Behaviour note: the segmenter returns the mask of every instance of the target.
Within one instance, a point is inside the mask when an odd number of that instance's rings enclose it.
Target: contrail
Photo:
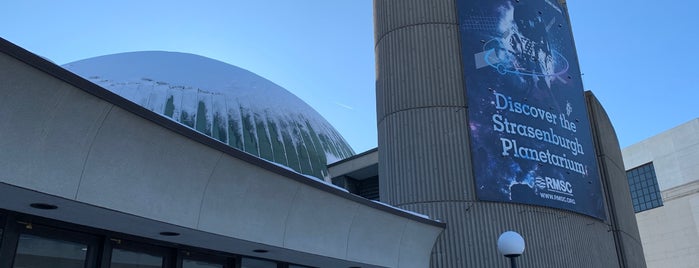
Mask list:
[[[335,104],[341,107],[351,110],[355,109],[354,108],[350,106],[337,102],[335,102]]]

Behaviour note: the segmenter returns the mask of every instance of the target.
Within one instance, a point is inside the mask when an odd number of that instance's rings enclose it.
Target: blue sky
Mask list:
[[[372,0],[226,1],[62,1],[5,0],[0,15],[0,36],[58,64],[101,55],[132,51],[159,50],[193,53],[223,61],[252,71],[284,87],[311,105],[338,129],[358,153],[376,147],[375,80]],[[699,113],[697,102],[699,83],[699,31],[693,14],[699,5],[696,1],[684,0],[670,2],[641,0],[633,2],[625,1],[575,0],[568,3],[585,88],[593,91],[600,100],[611,118],[623,147],[634,143],[697,117]]]

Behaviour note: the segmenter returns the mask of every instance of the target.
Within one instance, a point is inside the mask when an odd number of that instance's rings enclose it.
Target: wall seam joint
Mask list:
[[[418,23],[403,25],[393,29],[386,32],[378,38],[377,39],[375,43],[374,49],[377,49],[379,43],[389,34],[402,29],[415,27],[427,25],[449,25],[458,26],[458,23],[437,22],[424,22],[422,23]]]
[[[208,177],[206,185],[202,193],[202,195],[196,223],[196,226],[199,227],[200,222],[201,218],[202,210],[204,206],[204,200],[209,187],[214,174],[220,162],[223,157],[223,153],[220,153],[218,159],[214,165]]]
[[[101,121],[97,130],[91,141],[83,162],[82,168],[78,184],[76,188],[75,194],[73,199],[78,201],[78,197],[84,176],[87,164],[90,158],[90,155],[93,149],[95,141],[100,134],[101,130],[104,125],[104,123],[107,119],[111,113],[115,105],[110,105],[104,116]]]
[[[429,105],[431,106],[426,106],[412,107],[399,110],[388,113],[382,116],[382,117],[379,121],[378,119],[377,125],[380,125],[386,118],[394,115],[398,113],[410,111],[414,110],[418,110],[432,108],[459,108],[454,112],[458,112],[462,110],[466,110],[467,108],[466,106],[448,105]]]

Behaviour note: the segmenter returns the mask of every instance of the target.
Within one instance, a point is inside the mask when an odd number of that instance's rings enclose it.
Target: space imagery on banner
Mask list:
[[[578,64],[570,29],[565,11],[556,0],[458,0],[461,47],[468,104],[472,159],[478,198],[487,201],[511,202],[544,206],[569,210],[603,219],[605,215],[595,152]]]

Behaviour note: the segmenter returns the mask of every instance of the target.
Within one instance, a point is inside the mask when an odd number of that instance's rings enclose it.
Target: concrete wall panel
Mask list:
[[[623,159],[625,168],[631,169],[642,165],[652,161],[653,157],[651,153],[647,150],[645,150],[645,146],[634,146],[632,147],[628,147],[623,149],[622,154],[623,152]],[[644,142],[639,143],[643,144]]]
[[[626,167],[633,168],[652,161],[663,200],[663,206],[637,213],[636,216],[647,267],[695,267],[699,260],[699,229],[697,224],[699,217],[699,174],[699,119],[694,119],[688,122],[628,147],[623,150],[624,160]]]
[[[212,174],[201,204],[201,214],[198,227],[202,229],[220,234],[277,246],[284,246],[284,235],[287,218],[301,186],[300,184],[280,177],[268,172],[262,171],[258,168],[230,157],[224,156]]]
[[[377,213],[373,211],[358,211],[355,216],[351,225],[350,233],[348,242],[347,257],[352,260],[363,262],[376,263],[382,266],[389,267],[397,267],[400,254],[401,244],[401,239],[405,232],[406,223],[397,224],[395,220],[395,216]],[[368,243],[383,249],[381,253],[364,245]],[[416,265],[411,267],[422,267]]]
[[[404,228],[403,236],[400,243],[400,249],[398,267],[410,267],[421,268],[428,267],[431,256],[431,251],[435,243],[436,239],[443,230],[435,228],[431,230],[427,230],[414,223],[407,223],[405,230]]]
[[[699,145],[699,119],[693,119],[693,120],[631,146],[623,149],[624,162],[628,168],[633,168],[651,162],[653,162],[661,191],[680,186],[699,179]]]
[[[41,72],[26,65],[17,65],[13,59],[4,54],[0,54],[0,94],[0,129],[4,130],[0,138],[0,179],[7,181],[19,186],[35,189],[67,198],[75,198],[81,174],[93,139],[111,105],[98,100],[81,91],[76,91],[67,83],[47,77],[41,76]]]
[[[208,178],[221,154],[212,149],[193,142],[182,136],[158,126],[122,109],[115,108],[109,113],[92,145],[86,164],[76,200],[116,210],[189,227],[196,226],[201,201]]]
[[[298,193],[295,198],[286,223],[284,242],[285,247],[307,251],[317,252],[324,255],[340,258],[346,257],[350,229],[354,218],[358,210],[358,204],[334,198],[329,194],[320,191],[316,189],[306,188],[302,188]],[[309,215],[314,215],[310,219]]]
[[[694,267],[699,261],[699,247],[697,247],[697,241],[699,241],[699,231],[697,228],[696,220],[699,215],[699,194],[695,194],[685,197],[668,201],[659,209],[648,210],[637,214],[639,227],[642,231],[642,239],[648,265],[648,267]]]
[[[699,132],[699,119],[695,119],[690,121],[671,130],[671,134],[675,148],[686,148],[696,146],[699,144],[699,135],[695,135]]]
[[[661,191],[664,190],[669,189],[680,186],[688,181],[682,175],[682,171],[680,168],[681,161],[683,160],[678,158],[676,154],[654,154],[653,152],[653,157],[647,162],[643,164],[645,164],[649,162],[653,162],[658,180],[658,183]],[[655,152],[650,150],[648,151]]]
[[[699,142],[693,146],[688,147],[677,151],[676,153],[679,166],[680,171],[681,169],[681,177],[684,178],[684,182],[690,181],[694,181],[699,180]],[[699,133],[699,131],[696,132]]]

